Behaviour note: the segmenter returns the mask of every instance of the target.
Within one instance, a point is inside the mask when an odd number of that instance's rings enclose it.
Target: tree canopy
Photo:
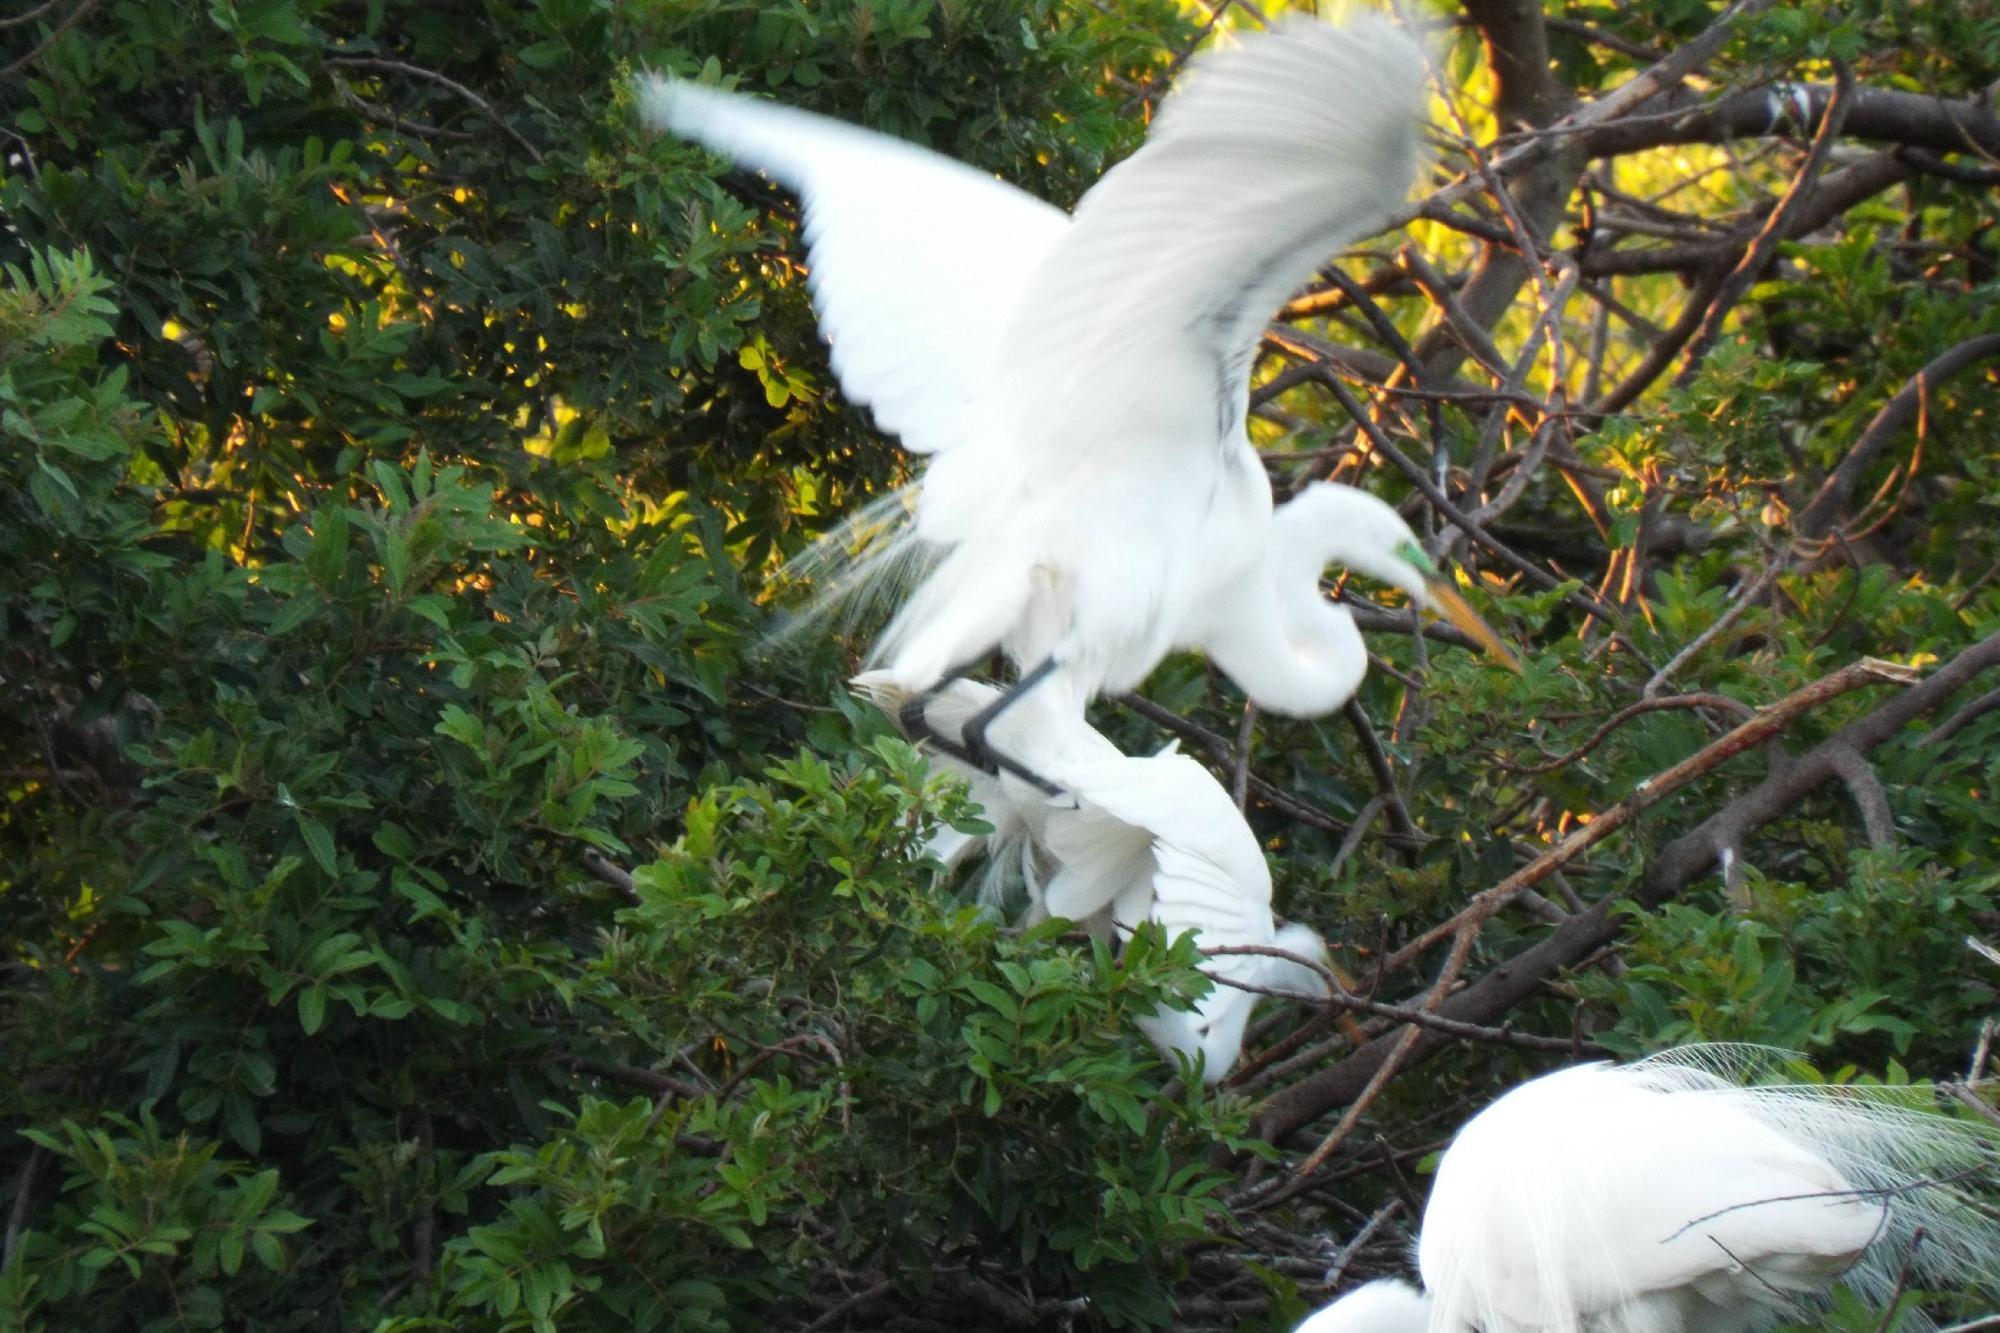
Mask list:
[[[1983,4],[1435,1],[1413,9],[1435,63],[1431,158],[1416,198],[1278,314],[1258,363],[1254,434],[1280,493],[1331,476],[1396,502],[1526,663],[1497,672],[1455,633],[1344,584],[1378,661],[1353,706],[1317,723],[1260,716],[1194,655],[1092,716],[1131,753],[1176,739],[1242,794],[1287,915],[1321,931],[1348,986],[1323,1007],[1269,1001],[1243,1066],[1215,1092],[1153,1052],[1134,1019],[1206,988],[1194,942],[1140,935],[1120,953],[1051,925],[1004,929],[939,881],[925,838],[978,812],[844,685],[864,640],[826,625],[767,644],[796,593],[779,570],[843,514],[908,478],[907,459],[839,396],[811,318],[794,200],[636,122],[628,78],[644,68],[718,80],[929,144],[1067,206],[1129,150],[1190,52],[1277,12],[1244,0],[624,0],[39,1],[0,19],[0,874],[5,1216],[0,1328],[1286,1328],[1333,1287],[1401,1267],[1436,1148],[1499,1088],[1570,1060],[1711,1039],[1796,1049],[1827,1079],[1934,1080],[1963,1115],[1996,1118],[1990,1042],[2000,1005],[2000,606],[2000,24]],[[1826,1328],[1887,1329],[1895,1313],[1835,1302]],[[1944,1318],[1991,1312],[1992,1291],[1932,1303]]]

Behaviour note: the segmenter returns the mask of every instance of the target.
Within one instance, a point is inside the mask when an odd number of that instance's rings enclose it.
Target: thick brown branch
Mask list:
[[[2000,689],[1994,689],[1976,698],[1964,706],[1921,739],[1920,744],[1927,748],[1942,744],[1982,716],[2000,707]]]
[[[1834,97],[1835,85],[1792,83],[1735,93],[1704,104],[1701,93],[1685,88],[1676,89],[1648,105],[1648,114],[1625,117],[1592,126],[1579,136],[1593,157],[1627,154],[1673,144],[1718,143],[1745,137],[1783,134],[1802,137],[1817,132]],[[1846,137],[1889,142],[1941,152],[1968,152],[2000,156],[2000,119],[1985,105],[1890,89],[1857,86],[1840,132]]]
[[[1484,40],[1486,61],[1494,72],[1496,86],[1495,113],[1503,125],[1542,125],[1555,118],[1570,98],[1566,90],[1553,79],[1542,3],[1538,0],[1464,0],[1464,8]]]
[[[1726,44],[1739,21],[1770,7],[1774,0],[1736,0],[1703,32],[1616,89],[1495,158],[1490,166],[1502,175],[1514,175],[1548,159],[1569,138],[1582,131],[1617,120],[1665,90],[1675,88],[1682,79],[1708,61]],[[1385,226],[1402,226],[1431,207],[1447,207],[1486,192],[1486,180],[1476,174],[1430,196],[1426,201],[1396,213]]]
[[[1669,245],[1619,250],[1591,249],[1584,254],[1580,267],[1585,274],[1599,276],[1666,272],[1699,273],[1736,265],[1761,223],[1753,223],[1749,228],[1719,240],[1689,241]],[[1815,232],[1857,204],[1907,179],[1911,168],[1895,152],[1884,152],[1825,175],[1812,193],[1784,225],[1782,239],[1791,239]]]
[[[1916,718],[1935,710],[1983,671],[2000,664],[2000,635],[1994,635],[1968,648],[1917,685],[1905,690],[1804,756],[1774,773],[1757,787],[1731,801],[1728,806],[1664,848],[1649,861],[1640,897],[1649,905],[1664,901],[1714,862],[1726,841],[1721,835],[1735,828],[1756,828],[1782,815],[1820,785],[1839,776],[1837,752],[1867,753]]]

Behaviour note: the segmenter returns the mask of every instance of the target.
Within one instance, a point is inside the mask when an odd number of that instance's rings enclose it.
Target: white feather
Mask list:
[[[1425,1295],[1407,1283],[1394,1279],[1380,1279],[1366,1284],[1311,1315],[1295,1329],[1295,1333],[1427,1333],[1431,1303]]]
[[[995,359],[997,340],[1032,273],[1069,228],[1065,213],[1008,184],[916,145],[798,110],[685,81],[649,76],[638,82],[641,115],[650,123],[762,172],[801,196],[814,305],[842,387],[852,401],[870,408],[880,429],[898,435],[913,452],[930,453],[958,443]]]
[[[1744,1076],[1770,1072],[1775,1054],[1743,1047],[1690,1047],[1621,1067],[1598,1063],[1560,1071],[1515,1088],[1465,1124],[1440,1162],[1417,1244],[1429,1313],[1416,1320],[1407,1302],[1371,1322],[1373,1305],[1355,1293],[1328,1307],[1345,1321],[1310,1325],[1321,1333],[1713,1333],[1756,1333],[1800,1314],[1838,1280],[1875,1305],[1886,1305],[1906,1262],[1919,1289],[2000,1278],[2000,1224],[1978,1196],[1995,1188],[2000,1139],[1968,1122],[1935,1114],[1924,1091],[1782,1083],[1745,1086]]]

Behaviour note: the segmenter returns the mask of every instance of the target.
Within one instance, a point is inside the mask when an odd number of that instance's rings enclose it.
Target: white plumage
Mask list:
[[[1245,433],[1251,358],[1270,313],[1338,248],[1379,224],[1407,193],[1416,161],[1423,66],[1411,41],[1378,19],[1340,27],[1295,17],[1196,58],[1156,119],[1144,146],[1087,192],[1072,218],[986,175],[903,142],[748,98],[665,79],[641,81],[641,111],[652,122],[761,170],[802,196],[815,302],[843,389],[914,451],[930,456],[912,524],[841,587],[916,559],[926,573],[876,645],[875,660],[903,691],[922,692],[998,646],[1024,670],[1053,661],[1046,689],[1074,710],[1102,689],[1131,689],[1174,647],[1203,647],[1261,706],[1291,714],[1323,714],[1350,698],[1366,665],[1351,619],[1317,592],[1325,565],[1337,560],[1445,611],[1505,655],[1427,560],[1407,525],[1386,505],[1348,487],[1312,486],[1274,517],[1268,478]]]
[[[1313,1314],[1296,1327],[1295,1333],[1426,1333],[1431,1307],[1427,1297],[1409,1284],[1395,1279],[1380,1279],[1366,1284]]]
[[[995,904],[1012,876],[1018,875],[1029,893],[1029,920],[1067,916],[1100,935],[1125,937],[1142,922],[1155,922],[1169,937],[1192,930],[1203,948],[1262,945],[1318,961],[1325,951],[1319,937],[1304,925],[1277,926],[1272,915],[1270,871],[1256,840],[1221,784],[1199,763],[1170,749],[1149,757],[1128,757],[1081,720],[1049,717],[1054,710],[1032,697],[996,721],[994,742],[1061,786],[1064,794],[1053,798],[1009,775],[992,776],[944,755],[935,762],[965,776],[994,829],[985,848],[990,860],[981,900]],[[1325,982],[1311,966],[1257,953],[1211,957],[1205,969],[1221,980],[1190,1012],[1163,1008],[1141,1026],[1162,1050],[1202,1056],[1205,1082],[1220,1082],[1237,1060],[1249,1019],[1260,997],[1227,982],[1322,995]],[[951,739],[1000,693],[990,685],[958,679],[925,702],[926,719],[936,734]],[[910,699],[883,672],[857,678],[856,690],[895,716]],[[953,862],[977,849],[949,830],[933,849]]]
[[[1919,1093],[1792,1083],[1744,1087],[1739,1076],[1768,1058],[1743,1048],[1695,1046],[1625,1066],[1590,1064],[1538,1078],[1506,1094],[1464,1126],[1442,1159],[1423,1218],[1417,1253],[1425,1291],[1376,1283],[1331,1305],[1303,1327],[1322,1333],[1742,1333],[1770,1328],[1838,1279],[1870,1301],[1885,1301],[1906,1260],[1919,1284],[1945,1285],[2000,1274],[2000,1226],[1973,1205],[1974,1181],[1994,1182],[1994,1144],[1969,1124],[1919,1110]]]

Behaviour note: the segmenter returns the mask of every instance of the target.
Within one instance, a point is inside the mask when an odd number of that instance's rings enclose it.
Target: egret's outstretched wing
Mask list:
[[[1413,42],[1382,20],[1364,18],[1342,27],[1303,16],[1198,55],[1164,103],[1144,145],[1084,195],[1068,233],[1035,274],[1000,353],[995,412],[1012,418],[1004,429],[981,435],[978,449],[1013,450],[1013,457],[975,459],[960,453],[926,479],[926,532],[948,538],[951,507],[977,505],[995,476],[1020,477],[1025,487],[1061,487],[1073,468],[1108,463],[1107,451],[1201,449],[1233,435],[1245,410],[1248,367],[1262,330],[1281,303],[1338,250],[1381,224],[1403,202],[1414,175],[1422,115],[1422,61]],[[1160,458],[1163,468],[1197,460]]]
[[[637,82],[641,113],[648,122],[764,173],[800,195],[811,267],[809,283],[837,377],[850,400],[871,408],[878,426],[918,453],[947,449],[958,440],[995,359],[995,342],[1030,275],[1069,228],[1067,214],[983,172],[894,138],[747,96],[651,75]]]

